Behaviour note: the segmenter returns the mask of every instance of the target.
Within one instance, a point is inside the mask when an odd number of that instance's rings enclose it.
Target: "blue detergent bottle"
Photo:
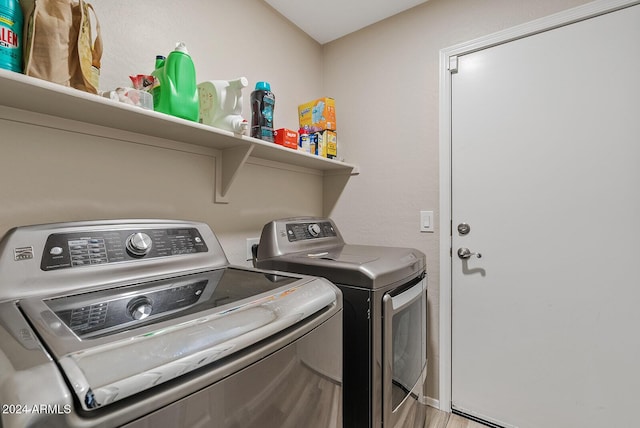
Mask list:
[[[251,94],[251,106],[252,112],[251,129],[250,136],[256,138],[270,142],[274,142],[273,130],[273,116],[275,104],[275,97],[271,90],[269,82],[259,81],[256,85],[255,89]]]
[[[22,43],[23,19],[23,15],[19,0],[0,0],[0,68],[22,73],[23,69],[22,60],[22,51],[23,47]]]

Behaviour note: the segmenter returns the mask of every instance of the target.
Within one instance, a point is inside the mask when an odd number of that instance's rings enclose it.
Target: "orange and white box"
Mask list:
[[[298,150],[298,132],[284,128],[282,128],[274,131],[275,143],[291,149]]]

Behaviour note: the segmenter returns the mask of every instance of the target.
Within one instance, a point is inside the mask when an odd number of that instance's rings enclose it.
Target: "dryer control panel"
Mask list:
[[[292,223],[286,224],[287,237],[290,242],[319,238],[336,237],[337,235],[336,231],[331,222],[326,221],[324,222]]]

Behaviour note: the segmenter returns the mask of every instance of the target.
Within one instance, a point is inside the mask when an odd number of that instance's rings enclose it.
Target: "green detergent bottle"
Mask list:
[[[162,56],[156,56],[155,70],[152,74],[156,79],[156,85],[152,91],[155,111],[161,112],[192,121],[198,121],[199,109],[195,67],[184,43],[180,42],[166,59]]]

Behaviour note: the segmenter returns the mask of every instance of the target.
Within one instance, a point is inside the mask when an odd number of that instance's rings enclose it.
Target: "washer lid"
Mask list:
[[[55,358],[84,409],[92,410],[136,394],[237,352],[296,324],[327,307],[340,308],[339,290],[324,279],[277,275],[253,270],[228,267],[220,270],[104,289],[87,293],[51,298],[32,297],[19,301],[19,305]]]

